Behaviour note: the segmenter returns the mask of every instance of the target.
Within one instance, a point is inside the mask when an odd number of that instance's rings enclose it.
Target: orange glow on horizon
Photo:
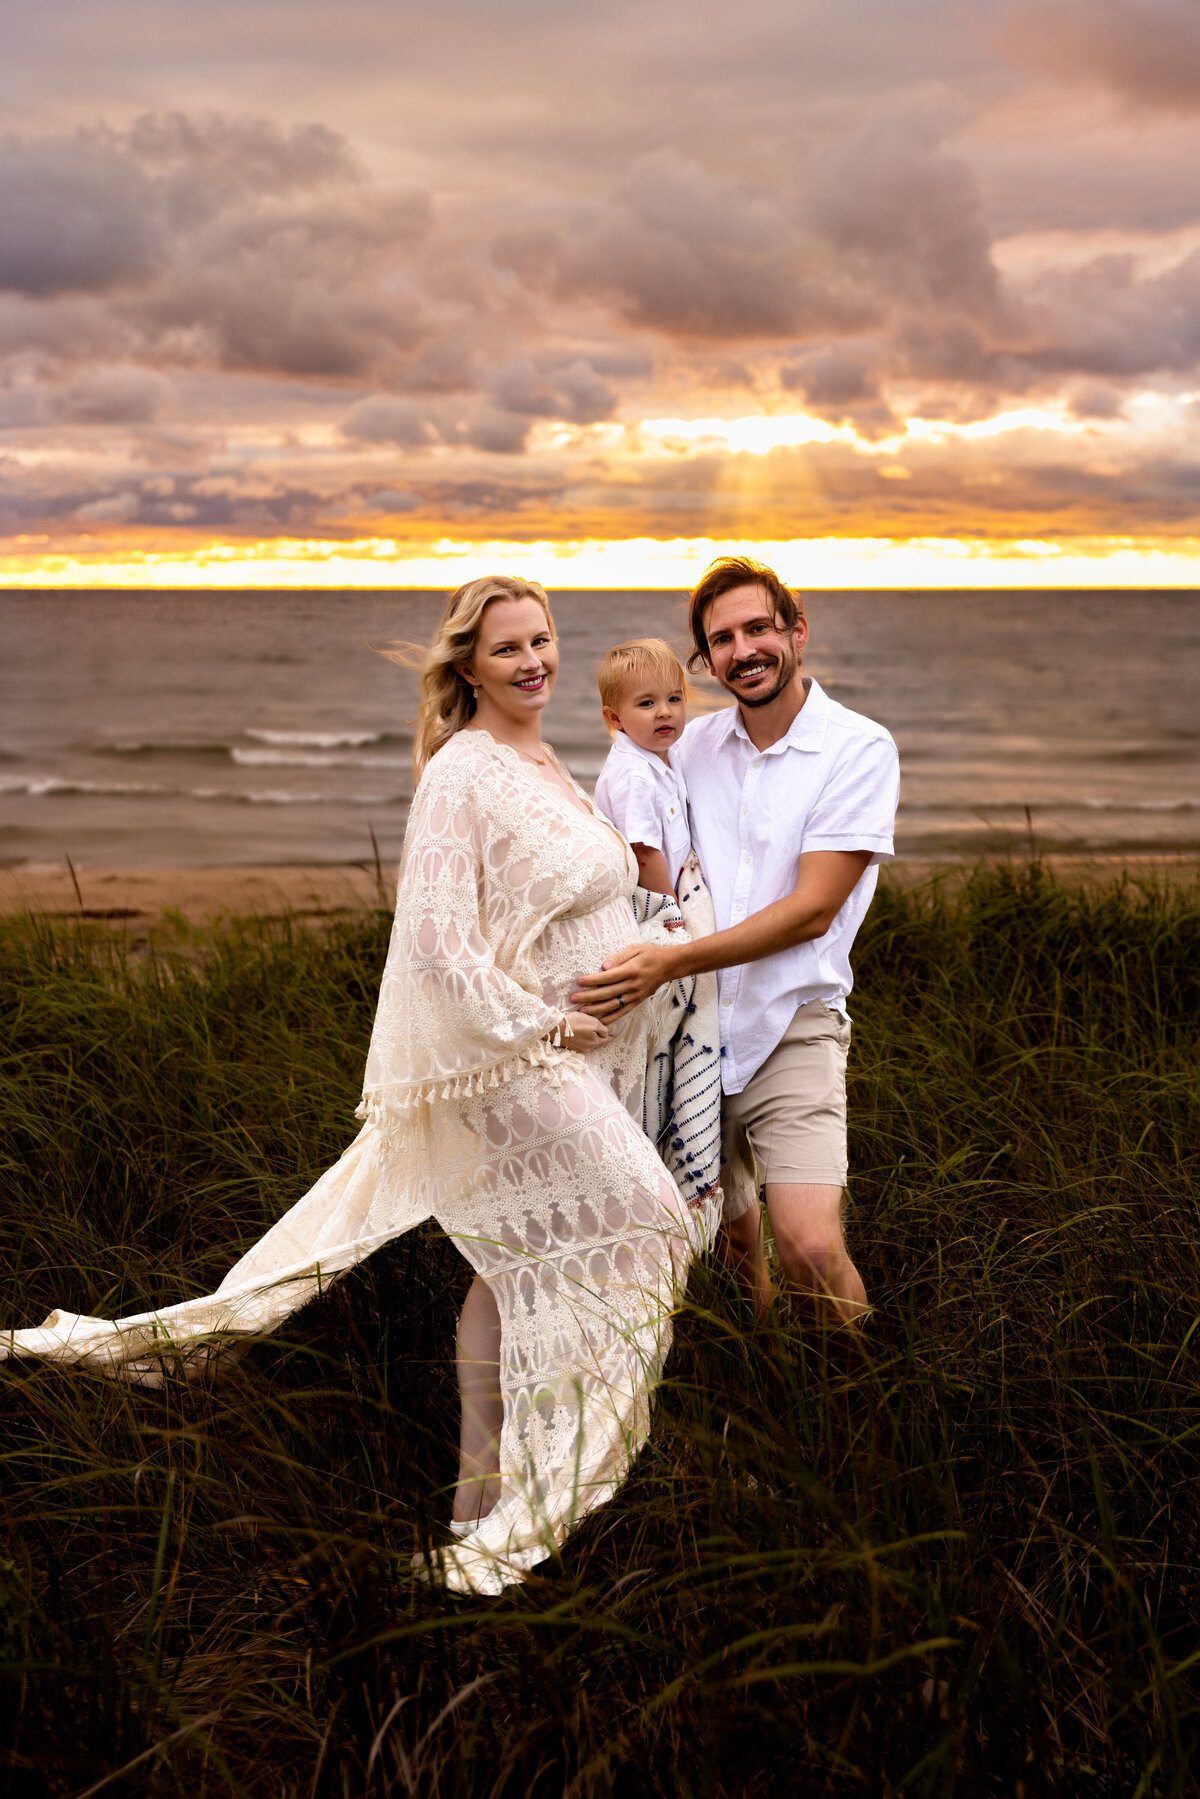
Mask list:
[[[1010,542],[968,541],[949,537],[877,538],[809,538],[735,541],[708,537],[552,540],[464,540],[442,537],[419,543],[367,536],[356,540],[272,539],[246,544],[212,543],[166,551],[117,546],[51,554],[26,542],[0,558],[0,586],[7,588],[313,588],[451,588],[492,569],[515,569],[549,586],[588,589],[678,589],[690,587],[710,561],[722,554],[746,554],[776,567],[788,582],[808,588],[948,588],[1077,587],[1200,588],[1200,538],[1181,540],[1111,538],[1058,542],[1033,538]]]

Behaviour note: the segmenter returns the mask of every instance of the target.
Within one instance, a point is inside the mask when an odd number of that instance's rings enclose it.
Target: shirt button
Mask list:
[[[722,1000],[722,1006],[725,1008],[729,1008],[732,1004],[732,1000],[728,998]]]

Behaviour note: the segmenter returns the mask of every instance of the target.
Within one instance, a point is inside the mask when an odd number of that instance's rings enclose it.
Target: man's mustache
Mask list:
[[[764,654],[732,667],[727,674],[726,679],[735,679],[748,670],[761,667],[774,667],[779,665],[779,657]]]

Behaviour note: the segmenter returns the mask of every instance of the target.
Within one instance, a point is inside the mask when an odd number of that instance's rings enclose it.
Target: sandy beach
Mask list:
[[[28,909],[47,915],[134,924],[176,913],[195,924],[226,915],[291,915],[309,918],[334,917],[392,905],[397,865],[384,864],[378,874],[374,866],[354,864],[181,868],[75,868],[74,873],[65,865],[0,869],[0,913],[10,914]]]
[[[0,869],[0,915],[30,910],[53,917],[70,917],[134,928],[176,913],[195,925],[224,916],[293,916],[314,921],[392,907],[398,865],[345,864],[155,868],[70,868],[64,864]],[[1193,854],[1150,857],[1047,857],[1046,866],[1062,879],[1086,885],[1100,884],[1124,869],[1137,882],[1187,884],[1200,877],[1200,859]],[[954,879],[971,864],[902,857],[886,869],[883,878],[910,888],[937,877]]]

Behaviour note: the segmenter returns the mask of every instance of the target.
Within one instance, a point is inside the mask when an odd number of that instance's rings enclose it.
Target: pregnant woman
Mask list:
[[[712,1182],[685,1200],[641,1127],[649,1008],[632,1010],[609,1028],[566,1007],[575,978],[627,942],[637,864],[623,838],[598,814],[541,740],[541,716],[554,685],[558,656],[548,599],[538,585],[499,576],[471,583],[451,597],[425,662],[415,757],[419,777],[401,867],[396,914],[366,1068],[361,1133],[342,1158],[235,1266],[214,1295],[115,1322],[53,1312],[43,1327],[0,1335],[0,1354],[41,1355],[156,1385],[172,1362],[194,1373],[238,1337],[271,1330],[346,1267],[429,1216],[439,1223],[476,1271],[457,1332],[462,1444],[451,1536],[434,1572],[455,1590],[496,1592],[547,1555],[581,1516],[614,1492],[648,1430],[650,1398],[670,1342],[670,1311],[721,1204]],[[643,933],[665,942],[665,925],[650,922]]]

